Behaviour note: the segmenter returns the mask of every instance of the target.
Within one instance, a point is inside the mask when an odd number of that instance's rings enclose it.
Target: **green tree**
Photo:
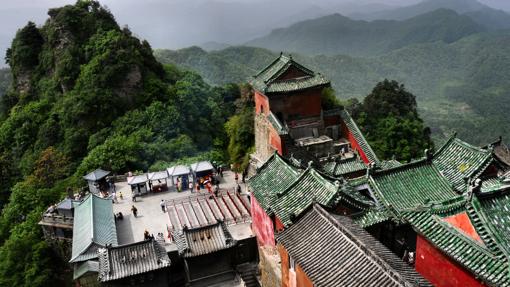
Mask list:
[[[423,122],[418,114],[415,96],[406,90],[403,84],[394,81],[384,80],[376,85],[372,91],[356,109],[355,115],[357,115],[356,119],[361,126],[364,134],[378,156],[383,159],[395,158],[402,161],[408,161],[423,155],[423,150],[433,148],[433,143],[430,137],[430,129],[424,126]]]

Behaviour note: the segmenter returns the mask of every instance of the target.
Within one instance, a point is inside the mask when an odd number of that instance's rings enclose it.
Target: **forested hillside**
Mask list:
[[[338,96],[343,99],[354,97],[360,98],[366,96],[377,83],[385,78],[397,80],[405,84],[408,90],[416,95],[420,112],[427,126],[431,126],[434,138],[443,138],[453,131],[458,131],[460,137],[476,144],[483,144],[500,136],[510,134],[509,115],[505,110],[510,104],[510,69],[510,36],[507,32],[475,34],[450,44],[440,43],[432,43],[409,46],[375,58],[364,58],[344,56],[313,56],[293,55],[297,60],[328,76],[331,80]],[[278,54],[260,48],[242,47],[233,47],[220,51],[207,53],[197,48],[192,48],[175,51],[156,51],[157,58],[164,63],[174,63],[185,66],[203,75],[211,84],[245,81]],[[208,73],[212,70],[223,71],[219,74]]]
[[[11,74],[9,69],[5,68],[1,69],[0,70],[0,101],[1,103],[1,99],[6,92],[10,84],[11,80]],[[0,107],[1,109],[1,105]]]
[[[359,20],[353,20],[339,14],[335,14],[315,19],[300,22],[288,27],[274,30],[268,35],[253,40],[246,43],[247,46],[253,46],[265,48],[275,51],[285,50],[289,52],[296,52],[308,55],[335,55],[342,54],[354,56],[372,56],[395,50],[411,44],[441,42],[450,43],[469,35],[487,30],[467,16],[457,14],[454,10],[439,9],[434,11],[419,15],[405,21],[379,20],[370,22]]]
[[[1,97],[0,134],[0,206],[2,210],[0,221],[0,286],[57,286],[69,283],[69,270],[54,254],[42,237],[41,229],[37,224],[44,209],[59,200],[69,187],[76,192],[86,183],[80,177],[96,168],[111,170],[115,173],[149,169],[153,166],[165,166],[162,161],[169,162],[192,156],[203,157],[213,160],[227,160],[226,150],[231,144],[224,126],[228,118],[240,107],[233,102],[240,97],[240,88],[236,85],[213,87],[204,82],[200,76],[190,71],[183,71],[172,65],[161,65],[154,57],[149,43],[136,39],[127,28],[120,29],[110,12],[93,1],[80,1],[76,4],[49,10],[49,18],[41,28],[29,23],[18,31],[6,56],[12,75],[12,84],[7,93]],[[241,124],[234,120],[229,127]]]

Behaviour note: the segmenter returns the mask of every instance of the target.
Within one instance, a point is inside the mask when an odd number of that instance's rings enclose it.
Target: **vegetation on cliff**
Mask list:
[[[240,86],[211,87],[193,72],[181,70],[172,65],[163,66],[154,57],[149,43],[134,38],[128,28],[120,29],[110,12],[95,1],[79,1],[75,4],[49,10],[49,18],[41,28],[30,22],[18,32],[6,56],[13,82],[1,98],[0,108],[0,203],[2,210],[0,221],[0,286],[39,286],[62,285],[69,281],[66,264],[53,255],[37,223],[46,207],[62,198],[68,186],[77,191],[84,183],[80,177],[98,167],[120,173],[130,170],[144,170],[188,157],[208,154],[213,160],[228,161],[230,156],[225,152],[230,143],[224,125],[236,110],[235,102],[240,96]]]

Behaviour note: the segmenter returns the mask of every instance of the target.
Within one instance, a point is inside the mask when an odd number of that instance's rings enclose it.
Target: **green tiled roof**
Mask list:
[[[378,167],[381,169],[388,169],[397,167],[402,165],[402,163],[401,163],[396,160],[395,160],[391,159],[393,160],[388,160],[380,161]]]
[[[379,161],[375,153],[364,137],[362,133],[350,115],[346,110],[342,110],[341,115],[341,117],[343,121],[356,140],[359,145],[367,157],[371,162],[375,162],[378,163]]]
[[[484,219],[484,222],[488,222],[492,226],[491,231],[493,232],[497,242],[501,247],[505,249],[506,253],[510,255],[510,194],[507,193],[502,195],[478,200],[473,200],[473,204],[475,208],[479,208]]]
[[[495,178],[490,178],[483,180],[480,191],[481,193],[485,194],[502,190],[506,189],[510,189],[510,182],[506,181],[505,180],[504,182],[502,178],[493,177]]]
[[[272,202],[277,193],[282,192],[298,178],[300,174],[298,170],[288,163],[275,152],[258,170],[257,174],[248,180],[248,185],[259,203],[266,212],[270,210]]]
[[[425,237],[434,245],[444,253],[459,263],[472,272],[479,278],[491,285],[498,286],[509,286],[510,282],[508,263],[504,258],[497,256],[489,249],[484,245],[465,235],[449,224],[443,221],[441,216],[434,214],[429,210],[423,211],[408,211],[402,213],[403,218],[410,223],[417,232]]]
[[[279,93],[284,92],[297,91],[315,87],[326,85],[330,83],[322,74],[317,74],[313,76],[300,77],[300,78],[285,80],[276,81],[268,85],[266,89],[265,88],[265,93]]]
[[[255,89],[266,94],[271,93],[279,93],[297,91],[320,86],[329,85],[330,81],[320,74],[317,74],[296,62],[290,57],[281,54],[279,58],[278,58],[255,76],[251,83]],[[281,75],[291,67],[294,67],[303,72],[305,76],[293,79],[281,80],[277,80]]]
[[[361,161],[357,156],[352,158],[339,161],[333,161],[327,162],[324,166],[323,164],[322,170],[326,173],[332,176],[336,177],[344,175],[355,172],[358,172],[366,169],[367,168],[363,161]]]
[[[386,208],[382,208],[376,209],[374,208],[360,214],[358,214],[352,217],[353,220],[359,225],[363,228],[366,228],[379,223],[389,220],[394,216],[391,211]]]
[[[350,186],[355,187],[370,183],[369,182],[369,178],[365,175],[363,176],[351,179],[348,179],[348,182]]]
[[[268,120],[274,128],[278,133],[280,135],[284,135],[288,134],[288,130],[287,129],[276,117],[271,111],[270,113],[267,117]]]
[[[402,210],[412,208],[426,204],[429,202],[439,202],[451,199],[459,196],[451,187],[449,182],[442,176],[433,164],[424,160],[419,161],[391,169],[375,172],[370,178],[370,184],[374,190],[378,193],[386,204],[391,206],[398,210]]]
[[[453,136],[451,139],[436,152],[433,158],[433,162],[441,172],[453,185],[458,191],[462,192],[465,190],[466,186],[464,179],[466,177],[470,177],[480,171],[490,163],[492,158],[492,151],[483,149],[471,145]]]
[[[90,193],[79,205],[75,206],[74,213],[72,253],[71,263],[88,260],[97,257],[96,249],[100,246],[104,247],[107,244],[112,244],[112,246],[117,246],[117,236],[112,203],[111,199],[103,199]]]
[[[299,178],[295,180],[293,184],[283,191],[277,193],[277,195],[273,203],[272,209],[284,225],[287,226],[292,223],[291,218],[293,216],[297,216],[315,201],[320,204],[327,206],[330,206],[337,198],[339,191],[338,187],[323,177],[316,171],[312,168],[308,168]]]

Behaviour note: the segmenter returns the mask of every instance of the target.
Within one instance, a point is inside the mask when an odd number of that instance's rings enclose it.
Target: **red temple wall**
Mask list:
[[[283,224],[280,219],[276,216],[275,217],[275,225],[276,231],[283,231],[285,228]]]
[[[425,239],[419,235],[417,236],[416,251],[416,259],[415,268],[422,276],[431,282],[434,286],[439,287],[461,286],[466,287],[484,286],[483,284],[475,279],[473,275],[447,257],[432,245]]]
[[[330,126],[337,125],[342,122],[340,116],[330,116],[326,117],[325,115],[324,120],[324,126],[326,127]]]
[[[314,89],[295,93],[275,96],[271,96],[270,103],[270,107],[272,112],[276,115],[279,113],[281,113],[284,119],[282,120],[288,120],[289,116],[296,116],[305,117],[320,116],[321,112],[321,97],[322,89]]]
[[[295,270],[291,271],[289,268],[289,256],[285,248],[280,244],[278,244],[278,250],[280,254],[281,263],[282,281],[282,287],[312,287],[314,286],[312,282],[308,277],[299,264],[295,263]]]
[[[270,110],[268,98],[264,95],[260,93],[257,91],[256,90],[254,94],[255,104],[255,108],[256,114],[259,114],[262,110],[263,108],[264,114],[268,115]]]
[[[306,274],[298,264],[296,264],[296,280],[297,286],[302,287],[313,287],[314,285],[311,280],[310,280]]]
[[[278,154],[283,156],[284,154],[284,148],[282,144],[282,140],[279,134],[272,128],[270,128],[269,143],[278,153]]]
[[[251,227],[256,236],[258,244],[261,246],[275,246],[274,233],[274,229],[273,224],[271,219],[260,205],[255,197],[252,192],[251,197],[251,212],[252,222]]]
[[[361,158],[366,164],[370,163],[370,161],[354,137],[351,132],[343,121],[342,120],[341,127],[343,136],[351,143],[351,147],[355,150],[357,150]]]
[[[285,248],[280,244],[278,244],[277,247],[278,251],[280,255],[281,265],[281,272],[282,278],[281,276],[282,282],[282,287],[290,287],[289,265],[289,259],[288,254]]]
[[[469,218],[466,212],[463,212],[458,214],[444,218],[443,220],[454,226],[459,229],[465,234],[471,237],[471,238],[480,242],[484,242],[482,240],[476,231]]]

